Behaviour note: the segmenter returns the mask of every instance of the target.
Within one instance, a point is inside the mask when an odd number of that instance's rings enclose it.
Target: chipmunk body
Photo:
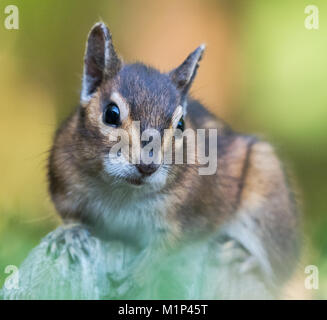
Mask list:
[[[89,35],[85,58],[81,103],[75,112],[58,130],[49,160],[49,174],[50,194],[59,213],[66,222],[78,222],[88,226],[93,233],[101,238],[122,240],[143,249],[156,244],[170,248],[215,235],[231,240],[250,258],[254,259],[263,276],[280,283],[289,277],[296,262],[298,251],[298,221],[295,203],[280,162],[271,146],[253,136],[240,135],[234,132],[222,121],[211,114],[198,102],[188,97],[188,91],[195,76],[204,48],[200,45],[180,66],[169,73],[163,73],[142,64],[124,64],[118,57],[114,49],[109,31],[104,24],[99,23],[94,26]],[[198,175],[199,164],[135,164],[128,162],[129,155],[125,155],[125,163],[113,164],[107,156],[115,144],[108,137],[117,135],[117,128],[125,129],[134,141],[133,121],[139,122],[141,132],[154,127],[162,136],[166,128],[217,129],[217,169],[213,175]]]

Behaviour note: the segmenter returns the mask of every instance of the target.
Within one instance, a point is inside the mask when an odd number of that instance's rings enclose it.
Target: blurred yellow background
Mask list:
[[[303,205],[306,254],[306,263],[318,265],[320,273],[320,290],[314,293],[317,298],[327,298],[327,200],[327,149],[326,145],[327,95],[327,2],[322,0],[313,2],[319,9],[319,30],[309,30],[305,28],[304,21],[306,17],[304,10],[309,3],[301,0],[247,0],[174,0],[158,1],[144,0],[44,1],[0,0],[0,247],[0,286],[5,279],[4,268],[10,264],[19,265],[39,239],[60,223],[47,194],[46,176],[47,152],[51,146],[51,140],[57,125],[78,105],[85,42],[87,34],[92,25],[99,20],[106,22],[111,30],[116,48],[127,62],[141,60],[162,70],[169,70],[181,63],[188,53],[201,43],[207,43],[207,49],[192,90],[193,96],[201,100],[208,108],[231,124],[236,130],[256,133],[272,142],[295,176]],[[19,30],[6,30],[4,24],[5,16],[4,9],[9,3],[19,7]]]

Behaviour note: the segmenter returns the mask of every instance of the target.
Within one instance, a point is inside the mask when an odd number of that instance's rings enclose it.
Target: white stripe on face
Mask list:
[[[128,104],[124,98],[116,91],[113,91],[110,98],[114,103],[116,103],[120,110],[120,113],[121,121],[127,119],[129,112],[129,108]]]
[[[183,109],[181,105],[179,105],[174,112],[172,118],[172,127],[174,130],[177,126],[180,119],[183,115]]]

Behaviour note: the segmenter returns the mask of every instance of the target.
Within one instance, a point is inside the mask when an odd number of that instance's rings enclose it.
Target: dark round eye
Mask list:
[[[184,131],[185,125],[185,123],[183,117],[181,117],[178,123],[177,128],[178,129],[182,131]]]
[[[110,125],[116,127],[120,125],[121,124],[120,117],[120,110],[118,106],[114,103],[110,103],[105,109],[103,115],[103,120],[105,124]]]

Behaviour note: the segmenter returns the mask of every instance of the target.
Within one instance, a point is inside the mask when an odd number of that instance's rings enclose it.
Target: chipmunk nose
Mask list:
[[[159,167],[159,165],[157,164],[152,163],[150,164],[145,164],[141,162],[141,163],[136,165],[136,166],[138,170],[142,175],[149,176],[155,172]]]

